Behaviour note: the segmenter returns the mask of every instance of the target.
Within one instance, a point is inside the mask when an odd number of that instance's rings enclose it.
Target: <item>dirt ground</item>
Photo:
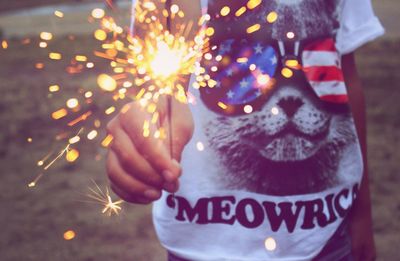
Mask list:
[[[91,108],[95,111],[102,111],[109,106],[107,99],[96,92],[96,75],[107,66],[103,61],[95,60],[97,68],[85,74],[72,76],[65,73],[65,66],[75,54],[89,53],[96,43],[88,37],[79,37],[74,40],[58,36],[48,48],[68,54],[58,63],[48,61],[46,51],[37,47],[38,39],[32,38],[30,43],[22,43],[20,39],[9,40],[7,50],[0,48],[0,90],[2,95],[0,99],[0,162],[2,178],[0,185],[0,224],[1,228],[0,245],[0,260],[101,260],[117,260],[160,261],[165,260],[165,253],[156,239],[151,220],[150,207],[122,204],[123,210],[120,216],[107,217],[101,213],[101,204],[86,203],[89,187],[93,188],[93,179],[104,189],[106,185],[104,162],[105,149],[99,145],[104,135],[104,124],[109,119],[104,116],[98,116],[103,125],[98,128],[100,135],[93,142],[85,141],[79,144],[80,158],[72,164],[61,159],[47,172],[33,189],[27,186],[40,172],[37,162],[50,151],[59,152],[63,143],[53,138],[62,131],[65,121],[60,123],[51,120],[50,113],[64,104],[66,99],[76,96],[80,89],[93,91],[99,98],[99,105]],[[391,36],[367,45],[357,52],[357,61],[367,98],[369,162],[375,237],[380,261],[400,260],[397,248],[400,244],[400,185],[400,154],[397,150],[400,146],[400,116],[400,73],[400,41],[394,26],[398,17],[392,15],[399,5],[397,0],[374,1],[378,12],[387,12],[384,22],[390,26]],[[50,95],[47,88],[51,84],[61,84],[62,92]],[[76,232],[75,239],[68,241],[64,240],[63,235],[68,229]],[[33,67],[38,62],[44,62],[45,70],[38,70]],[[32,143],[26,140],[32,136]]]

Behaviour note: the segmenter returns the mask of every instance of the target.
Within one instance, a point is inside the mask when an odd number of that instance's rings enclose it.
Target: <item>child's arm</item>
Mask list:
[[[361,84],[357,71],[354,57],[354,53],[343,56],[342,61],[342,66],[348,89],[349,100],[353,115],[360,143],[363,156],[364,168],[364,172],[358,196],[354,203],[350,216],[350,229],[352,240],[352,244],[353,254],[356,261],[366,261],[375,260],[376,255],[373,237],[372,225],[371,204],[369,186],[367,160],[366,123],[366,110],[364,93]]]

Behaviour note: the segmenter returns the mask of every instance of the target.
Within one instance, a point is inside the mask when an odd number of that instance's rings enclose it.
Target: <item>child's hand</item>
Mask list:
[[[110,147],[107,160],[107,171],[113,191],[126,201],[134,203],[147,204],[159,198],[163,189],[169,192],[176,192],[179,186],[178,179],[181,174],[181,168],[179,163],[182,151],[184,147],[191,138],[194,127],[192,116],[188,106],[173,99],[172,104],[172,122],[173,152],[172,159],[170,154],[169,137],[162,139],[155,139],[152,134],[148,137],[144,137],[143,132],[143,124],[145,120],[150,121],[152,115],[148,113],[136,102],[129,103],[115,118],[110,121],[107,127],[108,132],[113,136],[113,141]],[[158,106],[159,117],[160,126],[164,128],[169,136],[166,99],[163,99]],[[150,124],[150,129],[158,127]]]

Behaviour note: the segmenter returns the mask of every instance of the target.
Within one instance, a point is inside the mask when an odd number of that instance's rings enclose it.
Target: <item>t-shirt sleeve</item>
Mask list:
[[[375,15],[372,7],[371,0],[344,0],[340,15],[340,27],[337,33],[336,46],[341,55],[350,53],[366,43],[384,34],[384,29],[379,20]]]

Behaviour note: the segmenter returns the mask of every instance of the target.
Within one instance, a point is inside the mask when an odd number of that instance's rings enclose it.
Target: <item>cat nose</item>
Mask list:
[[[277,104],[286,114],[289,118],[292,118],[299,109],[304,103],[299,97],[288,96],[290,97],[285,97],[280,99]]]

